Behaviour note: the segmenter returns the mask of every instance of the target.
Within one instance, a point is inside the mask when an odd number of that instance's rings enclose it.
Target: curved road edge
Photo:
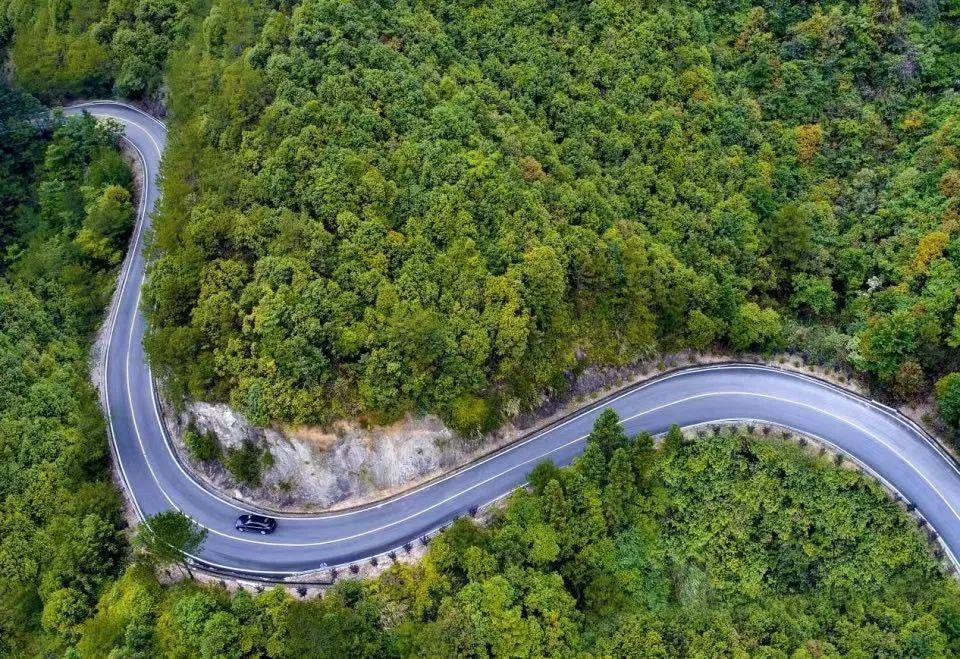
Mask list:
[[[181,509],[210,530],[211,546],[193,559],[200,565],[232,576],[280,578],[351,563],[382,554],[440,529],[466,510],[500,500],[526,481],[526,472],[544,458],[565,465],[578,454],[595,415],[608,406],[616,407],[628,431],[662,432],[672,421],[684,426],[744,419],[779,425],[834,447],[917,507],[933,528],[954,565],[960,544],[960,490],[960,469],[934,438],[900,412],[815,377],[766,366],[727,364],[681,369],[612,394],[501,449],[393,497],[345,511],[315,515],[281,515],[285,528],[268,542],[237,537],[231,526],[237,510],[252,509],[248,504],[224,499],[201,484],[181,466],[160,419],[153,380],[142,349],[143,320],[138,312],[144,268],[142,241],[159,194],[155,184],[166,135],[162,122],[123,102],[101,101],[73,105],[67,113],[84,110],[120,121],[127,129],[124,137],[141,159],[143,179],[137,222],[118,280],[105,325],[107,345],[101,356],[101,395],[108,421],[112,452],[129,498],[140,518],[171,507]],[[653,402],[661,404],[637,413],[639,406]]]

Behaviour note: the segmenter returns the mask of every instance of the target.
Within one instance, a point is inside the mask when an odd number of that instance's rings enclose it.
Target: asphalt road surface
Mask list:
[[[238,514],[252,510],[208,490],[186,473],[172,451],[159,419],[152,378],[143,350],[144,319],[138,311],[144,268],[142,238],[160,194],[156,183],[167,134],[163,123],[135,109],[112,101],[73,107],[67,112],[87,111],[99,117],[112,117],[126,126],[125,138],[141,156],[147,178],[134,243],[122,269],[119,294],[107,320],[108,344],[104,360],[104,396],[115,455],[131,498],[142,517],[176,506],[210,531],[197,563],[263,578],[278,578],[320,568],[351,563],[395,549],[441,527],[456,517],[499,498],[524,483],[528,472],[544,458],[566,465],[582,450],[584,439],[602,408],[589,409],[484,459],[402,495],[358,509],[322,515],[276,516],[280,522],[273,536],[254,536],[237,533],[232,526]],[[673,422],[682,426],[732,420],[753,420],[781,425],[828,442],[867,467],[912,502],[936,530],[952,556],[960,555],[960,469],[915,425],[885,407],[815,379],[777,369],[746,365],[726,365],[680,371],[637,387],[606,401],[621,417],[628,432],[664,432]]]

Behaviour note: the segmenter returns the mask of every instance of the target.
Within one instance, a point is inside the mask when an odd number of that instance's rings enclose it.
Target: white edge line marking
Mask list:
[[[166,130],[165,122],[137,107],[123,101],[107,100],[91,100],[77,103],[64,107],[65,110],[76,109],[81,109],[92,106],[118,106],[132,111],[152,121],[165,130]]]
[[[849,420],[813,406],[783,398],[748,392],[714,392],[676,401],[633,415],[622,420],[622,424],[643,415],[694,398],[718,395],[746,395],[760,397],[807,407],[822,413],[859,430],[887,448],[916,472],[942,500],[956,517],[960,518],[960,515],[939,490],[924,474],[895,448],[877,435]],[[317,543],[273,543],[250,540],[224,534],[210,528],[215,533],[239,541],[275,546],[314,546],[340,542],[376,532],[418,516],[459,496],[531,462],[541,460],[547,456],[580,441],[586,437],[579,437],[533,458],[529,459],[491,477],[475,484],[423,510],[384,526],[340,539],[324,541]],[[925,440],[925,443],[935,449],[958,474],[960,471],[954,461],[944,454],[943,450],[921,432],[917,432],[915,424],[904,424],[904,417],[887,406],[852,394],[841,388],[803,374],[757,365],[741,364],[733,367],[721,365],[703,367],[702,371],[720,368],[755,368],[788,374],[812,382],[846,396],[859,403],[866,404],[883,413],[899,425],[908,425],[913,432]],[[316,517],[297,516],[293,517],[279,517],[280,519],[299,520],[324,519],[359,513],[374,507],[379,508],[385,503],[394,501],[437,484],[504,454],[540,437],[547,432],[551,432],[600,409],[594,407],[572,417],[559,424],[536,433],[522,442],[517,443],[480,461],[472,463],[463,469],[452,472],[446,476],[426,484],[421,488],[415,488],[402,495],[376,505],[336,514],[323,515]],[[119,302],[123,299],[127,282],[136,256],[133,252],[124,269],[117,305],[111,315],[102,381],[106,380],[109,367],[109,353],[119,309]],[[122,137],[137,151],[145,172],[144,188],[141,192],[142,203],[132,244],[136,251],[138,247],[146,209],[147,191],[151,183],[145,157],[134,142],[125,136]],[[104,390],[112,436],[122,476],[129,489],[139,514],[144,516],[130,486],[117,446],[112,416],[109,411],[109,388],[105,386]],[[667,375],[625,392],[607,401],[604,407],[608,406],[627,395],[633,394],[651,384],[695,372],[700,369],[689,370]],[[93,105],[117,105],[127,108],[153,120],[157,124],[163,128],[163,123],[138,109],[125,104],[105,101],[96,101],[72,107],[77,108]],[[129,386],[129,352],[127,353],[127,365],[128,404],[130,405],[131,415],[142,449],[143,445],[138,426]],[[162,158],[162,151],[156,141],[147,129],[136,121],[122,119],[106,114],[105,116],[139,127],[156,148]],[[172,505],[177,506],[159,483],[152,466],[146,459],[150,470],[161,491]],[[243,572],[270,574],[301,574],[304,572],[260,571],[239,569]],[[796,430],[796,432],[809,435],[832,446],[837,447],[832,442],[803,431]],[[244,509],[219,497],[214,497],[219,501],[226,503],[239,510]],[[510,495],[512,491],[502,494],[491,501],[496,501]],[[136,320],[135,315],[130,327],[129,338],[132,335]],[[159,425],[159,414],[154,400],[154,410]],[[196,559],[211,565],[217,565],[201,559]],[[138,290],[137,307],[139,307],[140,295]],[[869,465],[865,465],[872,473],[876,474]],[[153,385],[151,374],[150,378],[151,394]],[[183,472],[183,467],[177,462],[178,468]],[[199,487],[194,478],[189,479]],[[201,487],[206,494],[213,494]],[[891,485],[891,490],[900,491]],[[846,450],[838,449],[848,455]],[[850,455],[855,460],[860,461],[854,456]],[[172,450],[168,443],[168,450]]]
[[[111,347],[121,304],[123,299],[129,275],[135,260],[146,212],[148,181],[149,175],[145,156],[136,144],[124,136],[123,139],[135,149],[141,162],[144,172],[144,184],[141,191],[140,209],[131,242],[132,248],[130,248],[122,270],[115,305],[108,318],[107,335],[107,342],[104,348],[103,370],[101,376],[101,387],[104,398],[104,405],[110,429],[110,438],[121,474],[139,518],[143,520],[145,516],[135,495],[128,476],[123,464],[110,407],[109,386],[107,382],[109,370]]]
[[[659,405],[626,417],[621,421],[621,425],[640,417],[664,409],[692,401],[714,397],[737,396],[752,397],[800,407],[816,411],[857,430],[886,448],[919,475],[940,498],[957,519],[960,519],[960,514],[934,484],[905,456],[894,446],[886,442],[882,438],[851,420],[809,404],[772,395],[741,391],[722,391],[694,395]],[[325,546],[344,542],[379,532],[406,522],[446,504],[462,495],[534,462],[539,462],[548,456],[586,439],[586,435],[570,440],[547,451],[516,464],[452,494],[424,508],[386,524],[343,537],[319,541],[302,543],[274,542],[259,541],[221,533],[213,529],[208,529],[212,532],[242,542],[267,546],[310,547]],[[799,433],[806,434],[801,430],[795,430]]]
[[[601,412],[626,396],[634,395],[642,390],[675,378],[688,376],[705,371],[744,368],[762,370],[780,375],[794,376],[833,392],[849,393],[841,388],[835,388],[819,379],[796,373],[759,365],[727,365],[719,364],[669,373],[624,392],[607,401],[600,407],[591,407],[576,414],[556,425],[545,428],[522,440],[509,445],[482,458],[394,497],[341,512],[322,513],[315,515],[293,515],[273,514],[269,511],[263,512],[279,520],[298,521],[333,519],[364,513],[424,491],[518,449],[588,415]],[[245,509],[239,501],[234,502],[203,487],[192,474],[186,471],[174,456],[178,468],[202,493],[243,512],[256,507],[252,504]],[[944,455],[936,444],[926,441],[928,445],[943,455],[947,462],[960,476],[960,471],[953,460]],[[874,408],[882,412],[894,422],[903,425],[899,417],[881,408]],[[854,394],[847,397],[855,403],[873,403]],[[158,424],[165,434],[165,429],[160,420],[154,397],[154,409]],[[810,408],[830,414],[820,408]]]

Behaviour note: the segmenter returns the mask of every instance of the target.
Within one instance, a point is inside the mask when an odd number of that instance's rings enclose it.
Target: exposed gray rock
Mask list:
[[[262,505],[291,509],[320,510],[346,503],[358,503],[374,495],[379,495],[464,461],[465,452],[449,430],[436,417],[408,418],[389,427],[365,429],[356,424],[340,422],[330,429],[300,428],[283,429],[254,427],[240,414],[225,404],[190,403],[176,419],[168,419],[172,437],[182,457],[202,478],[211,482],[225,494]],[[182,444],[183,432],[192,420],[200,432],[213,431],[224,449],[250,441],[269,451],[273,459],[272,465],[263,471],[261,487],[251,488],[237,485],[222,466],[214,463],[192,463]]]

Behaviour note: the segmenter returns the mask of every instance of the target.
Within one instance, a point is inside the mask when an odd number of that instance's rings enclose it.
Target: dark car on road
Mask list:
[[[259,533],[263,535],[271,533],[275,530],[277,523],[275,519],[265,516],[250,514],[243,514],[236,519],[235,527],[238,531]]]

